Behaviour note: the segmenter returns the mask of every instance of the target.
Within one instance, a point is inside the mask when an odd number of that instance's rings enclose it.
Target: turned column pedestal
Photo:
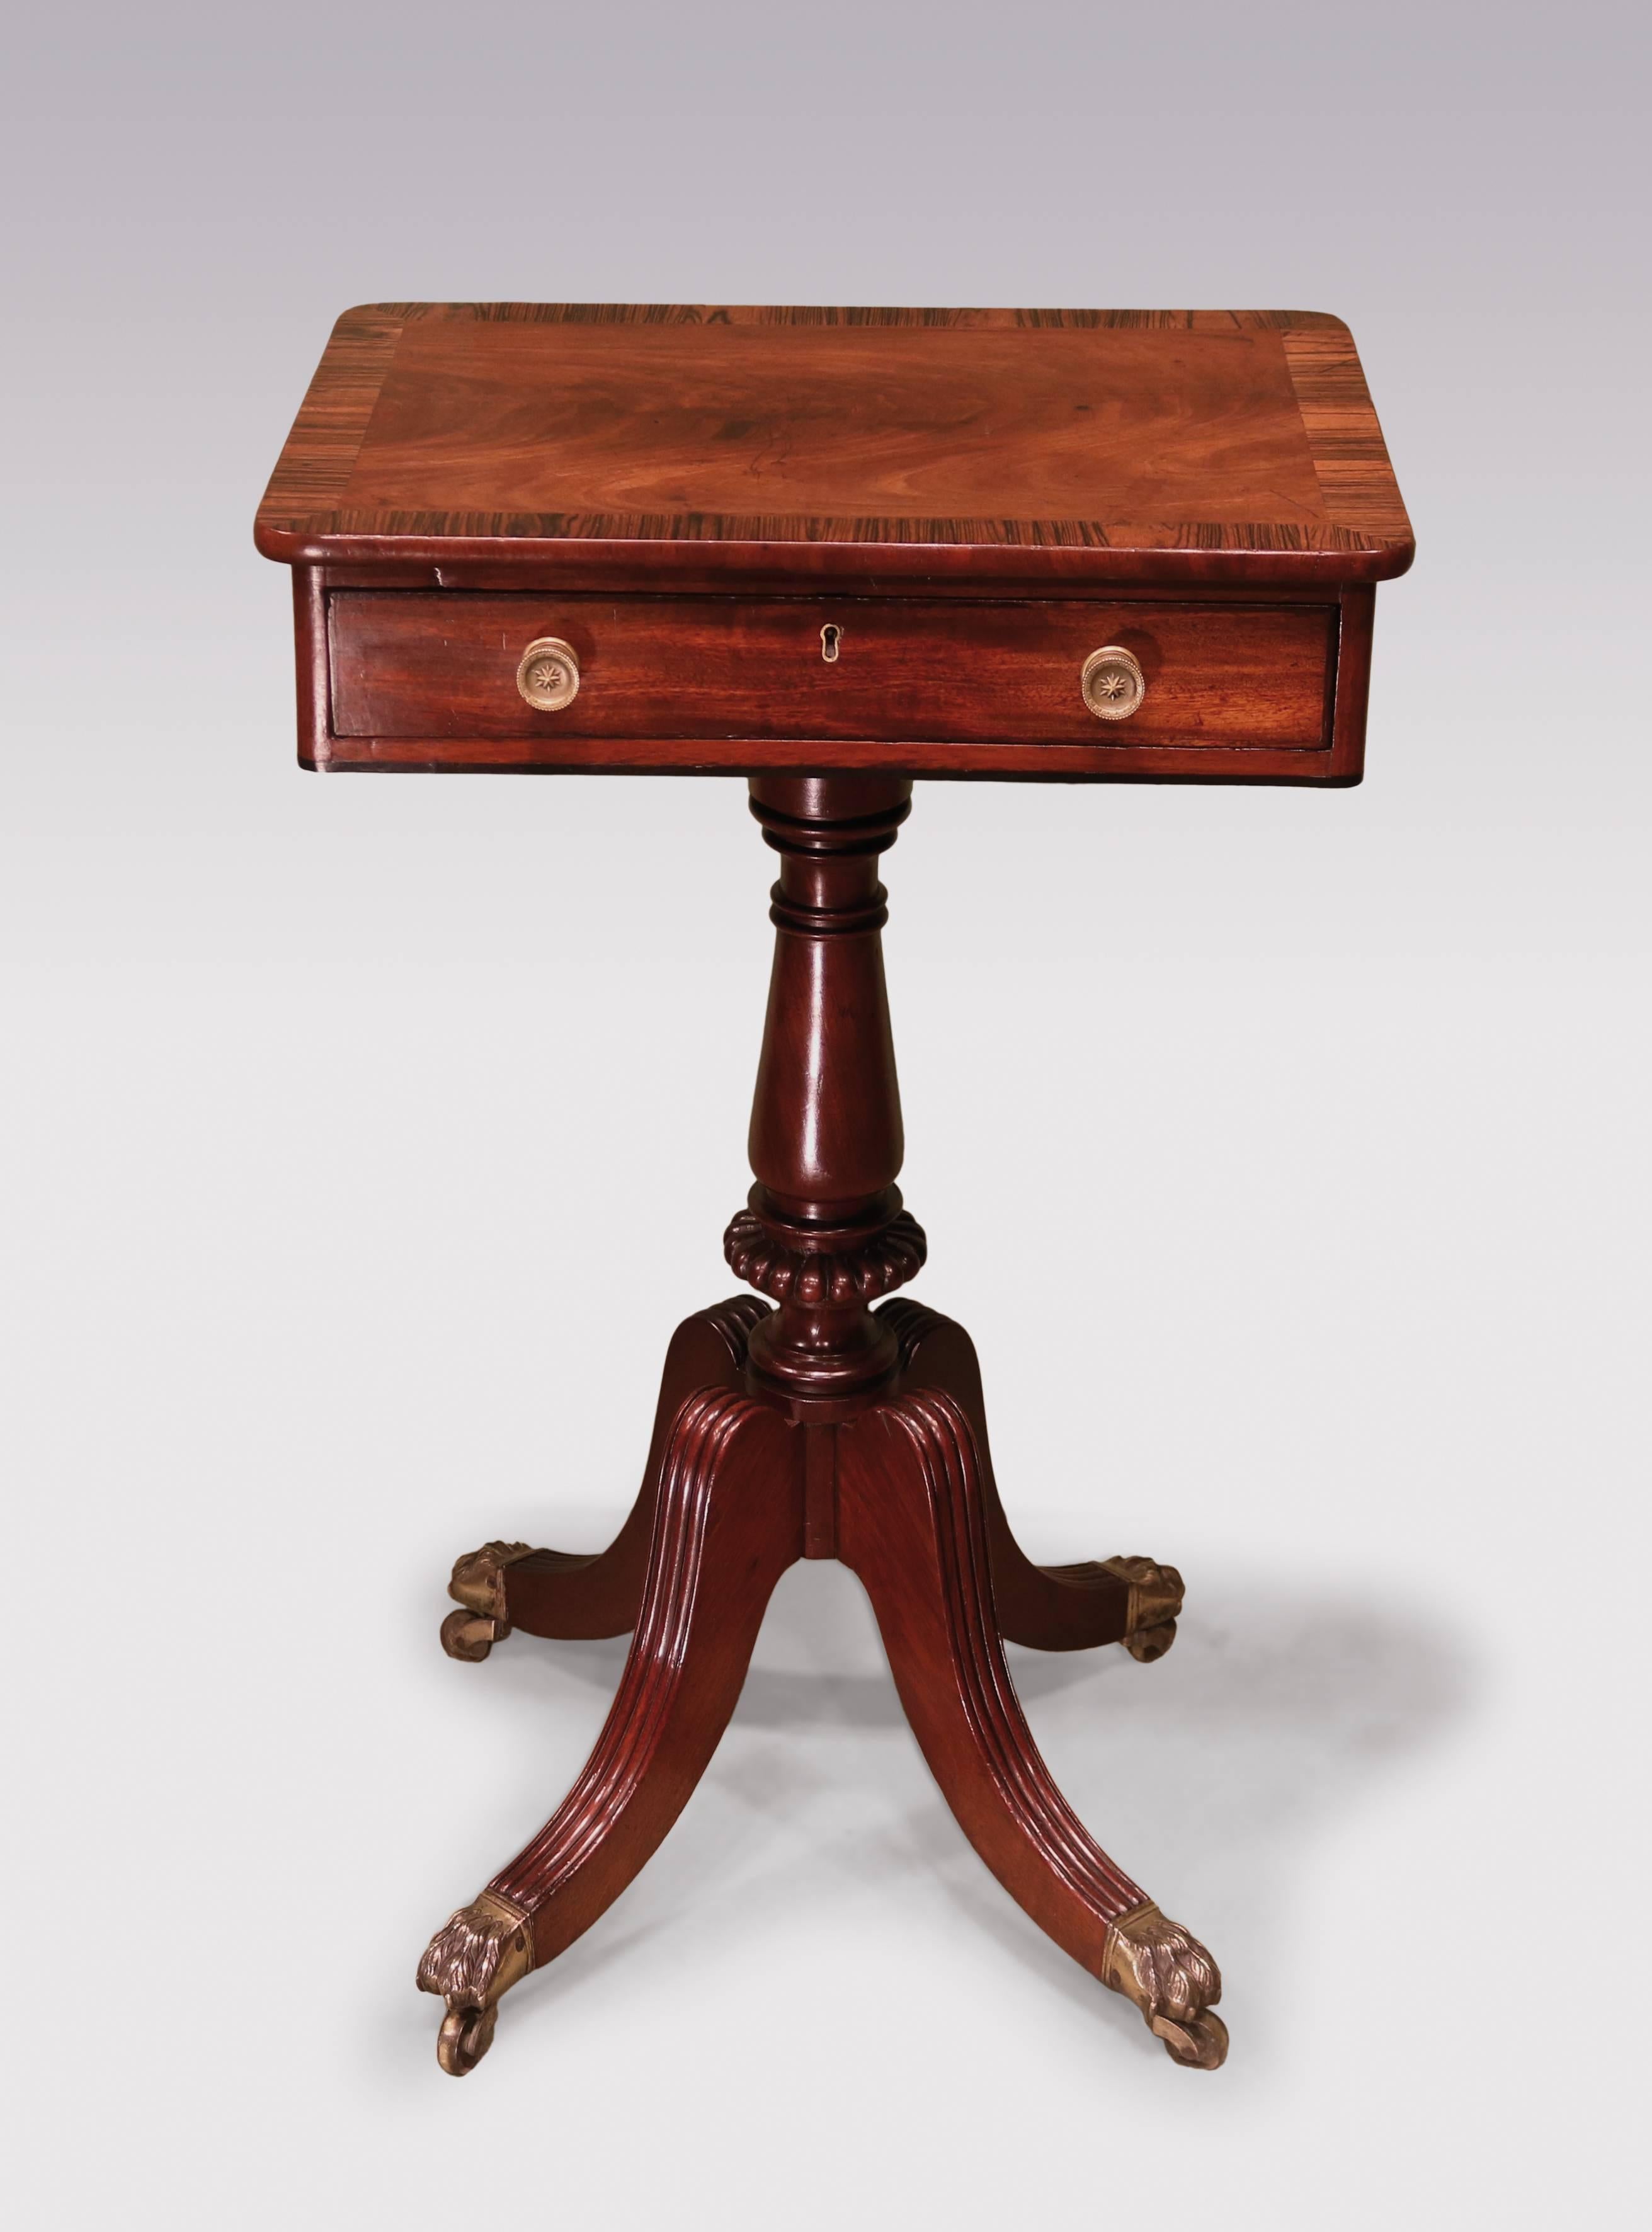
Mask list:
[[[1144,1662],[1169,1648],[1182,1598],[1179,1574],[1142,1556],[1040,1568],[1014,1542],[993,1480],[975,1353],[962,1327],[917,1303],[884,1299],[923,1268],[926,1241],[897,1187],[904,1143],[880,934],[887,912],[878,866],[910,808],[909,779],[845,774],[765,775],[751,782],[752,809],[781,862],[771,908],[776,949],[748,1145],[755,1184],[724,1237],[729,1264],[756,1292],[686,1320],[669,1348],[650,1454],[638,1500],[611,1547],[592,1558],[493,1541],[456,1564],[443,1640],[452,1657],[478,1660],[513,1630],[560,1638],[634,1635],[618,1696],[587,1766],[547,1826],[437,1933],[419,1964],[418,1984],[445,2001],[438,2050],[443,2068],[464,2074],[489,2048],[502,1995],[595,1923],[663,1839],[704,1770],[735,1709],[769,1594],[794,1560],[837,1557],[858,1576],[871,1600],[904,1708],[944,1797],[982,1859],[1035,1921],[1103,1983],[1129,1996],[1178,2062],[1213,2069],[1227,2051],[1215,1963],[1092,1839],[1058,1791],[1033,1743],[1005,1664],[1003,1640],[1056,1651],[1119,1644]]]
[[[1013,1897],[1095,1977],[1130,1998],[1177,2061],[1214,2068],[1226,2051],[1215,1964],[1092,1841],[1050,1781],[1014,1695],[1002,1642],[1061,1651],[1117,1643],[1145,1662],[1169,1647],[1182,1595],[1177,1573],[1142,1556],[1041,1568],[1017,1547],[994,1489],[974,1348],[960,1326],[894,1294],[923,1266],[926,1243],[897,1190],[904,1146],[882,962],[880,864],[909,808],[912,780],[1286,785],[1335,794],[1362,780],[1377,586],[1407,571],[1415,544],[1351,334],[1339,318],[1309,310],[476,302],[362,303],[338,320],[258,510],[257,547],[293,570],[300,762],[318,770],[644,777],[739,774],[779,866],[774,967],[749,1138],[755,1184],[724,1244],[748,1295],[696,1314],[671,1340],[643,1489],[614,1543],[594,1557],[494,1541],[458,1561],[444,1640],[456,1658],[479,1659],[513,1627],[554,1637],[634,1635],[619,1697],[587,1768],[547,1826],[431,1942],[418,1981],[444,2001],[442,2066],[462,2073],[487,2049],[502,1993],[593,1924],[665,1836],[729,1722],[774,1580],[797,1557],[839,1558],[867,1588],[911,1726],[962,1828]]]

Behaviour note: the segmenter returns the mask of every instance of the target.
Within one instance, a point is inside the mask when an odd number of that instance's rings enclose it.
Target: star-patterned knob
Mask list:
[[[1141,665],[1130,652],[1118,646],[1108,646],[1094,651],[1084,663],[1080,680],[1083,698],[1092,714],[1105,722],[1126,719],[1138,709],[1145,695],[1145,680]]]
[[[531,706],[541,711],[561,710],[572,702],[580,689],[580,678],[578,657],[572,646],[560,638],[541,637],[528,644],[516,669],[516,685],[522,698]]]

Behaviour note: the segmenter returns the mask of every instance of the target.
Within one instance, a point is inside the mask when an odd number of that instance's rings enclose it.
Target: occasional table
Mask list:
[[[1117,1644],[1145,1663],[1170,1647],[1183,1596],[1179,1573],[1142,1554],[1041,1567],[1016,1545],[993,1479],[977,1359],[962,1327],[894,1293],[923,1266],[927,1243],[897,1185],[904,1144],[879,932],[887,915],[879,871],[921,778],[1351,785],[1361,779],[1375,583],[1406,570],[1414,543],[1349,330],[1321,314],[401,303],[354,308],[338,321],[257,514],[257,548],[294,569],[301,764],[316,769],[740,775],[778,866],[774,967],[748,1142],[755,1183],[723,1244],[747,1294],[690,1316],[671,1340],[641,1493],[614,1541],[595,1556],[493,1541],[457,1561],[442,1639],[451,1657],[478,1661],[514,1629],[554,1638],[633,1637],[617,1697],[587,1766],[548,1823],[431,1941],[417,1981],[444,2001],[440,2066],[463,2074],[489,2048],[502,1995],[592,1925],[648,1860],[703,1773],[737,1701],[768,1596],[794,1560],[839,1558],[865,1586],[915,1736],[960,1826],[1005,1888],[1087,1971],[1132,2001],[1176,2061],[1214,2069],[1227,2053],[1215,1961],[1092,1840],[1051,1780],[1015,1697],[1003,1641],[1059,1651]]]

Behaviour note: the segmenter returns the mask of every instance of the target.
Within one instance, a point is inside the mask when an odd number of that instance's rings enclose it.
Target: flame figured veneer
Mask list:
[[[892,1293],[923,1269],[928,1246],[896,1183],[904,1152],[881,947],[879,857],[895,840],[917,776],[1351,784],[1361,775],[1375,584],[1409,565],[1412,538],[1347,328],[1312,313],[867,310],[403,303],[349,311],[339,322],[258,513],[258,547],[295,570],[301,759],[317,769],[742,773],[781,873],[772,896],[776,951],[748,1145],[756,1184],[724,1236],[728,1262],[759,1294],[691,1316],[671,1343],[641,1492],[613,1544],[593,1557],[495,1541],[457,1561],[444,1645],[476,1661],[511,1634],[633,1637],[619,1692],[586,1768],[545,1827],[432,1937],[418,1982],[444,2002],[438,2058],[463,2074],[488,2050],[502,1993],[592,1925],[650,1857],[689,1798],[734,1710],[773,1586],[798,1557],[841,1559],[866,1587],[911,1726],[959,1825],[1005,1887],[1092,1976],[1130,2000],[1176,2060],[1209,2069],[1226,2054],[1216,1964],[1091,1838],[1053,1783],[1017,1702],[1002,1644],[1063,1651],[1118,1643],[1145,1664],[1173,1643],[1183,1593],[1176,1569],[1141,1555],[1040,1567],[1016,1545],[994,1481],[975,1350],[961,1326]]]

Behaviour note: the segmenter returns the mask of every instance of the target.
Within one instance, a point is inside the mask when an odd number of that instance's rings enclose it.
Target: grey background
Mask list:
[[[4,596],[5,1510],[13,1601],[6,1839],[11,2193],[30,2222],[187,2226],[529,2222],[811,2227],[1187,2217],[1267,2227],[1624,2220],[1639,2053],[1641,1587],[1646,1567],[1646,50],[1642,16],[1593,7],[617,6],[52,8],[12,32],[5,88]],[[1034,1728],[1085,1819],[1223,1962],[1234,2053],[1221,2077],[1189,2078],[1004,1900],[953,1830],[904,1730],[856,1586],[832,1568],[787,1579],[716,1768],[643,1881],[556,1969],[512,1995],[487,2066],[462,2087],[437,2076],[417,1951],[559,1799],[601,1720],[619,1650],[513,1642],[472,1670],[436,1650],[448,1561],[489,1534],[594,1545],[629,1501],[671,1325],[729,1288],[716,1239],[745,1187],[742,1134],[768,963],[765,858],[734,782],[325,782],[295,770],[286,579],[251,553],[251,511],[334,314],[353,301],[411,297],[1307,306],[1352,322],[1419,535],[1417,568],[1380,595],[1367,785],[1349,795],[928,786],[886,873],[913,1205],[933,1242],[920,1295],[969,1320],[983,1350],[1001,1479],[1029,1547],[1052,1558],[1148,1549],[1189,1573],[1189,1619],[1163,1666],[1017,1658]]]

